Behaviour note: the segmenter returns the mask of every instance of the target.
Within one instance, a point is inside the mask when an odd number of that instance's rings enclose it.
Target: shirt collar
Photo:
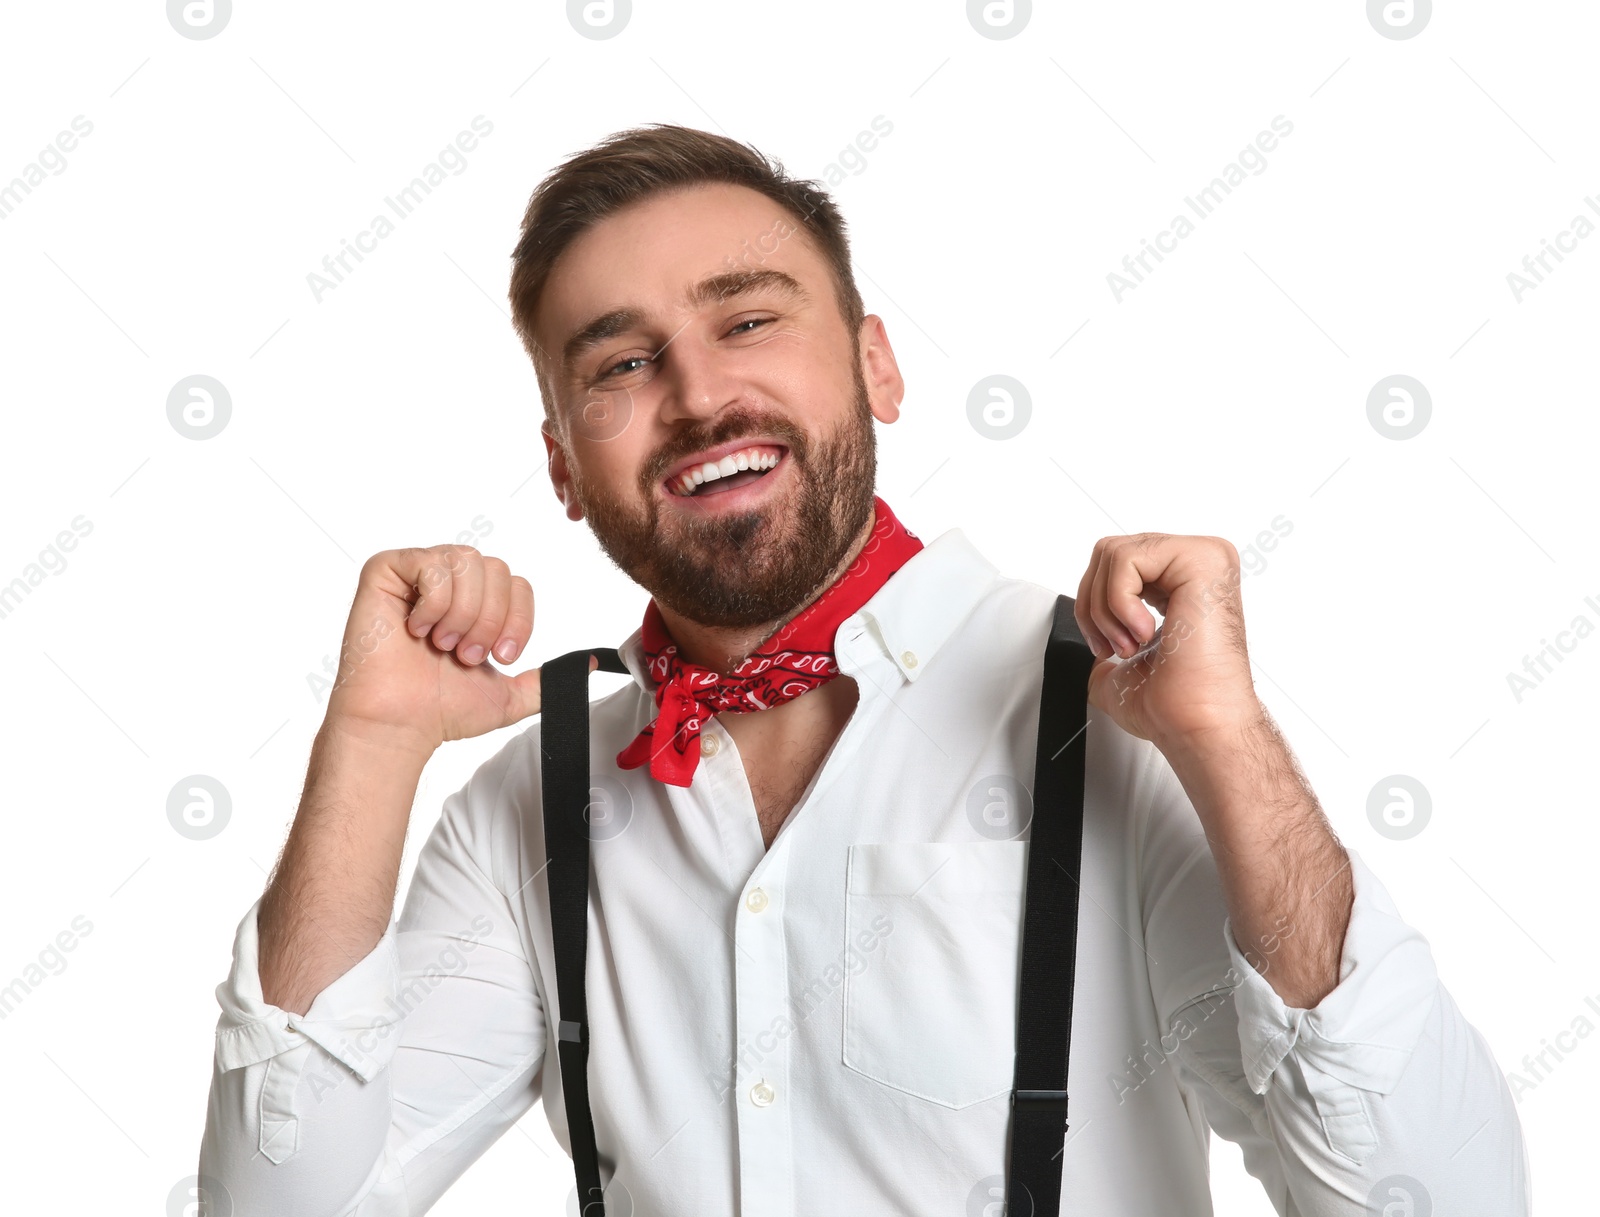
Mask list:
[[[953,633],[1001,575],[997,567],[984,557],[959,528],[950,528],[909,558],[859,610],[839,624],[834,651],[859,662],[856,646],[866,644],[889,657],[906,682],[913,682],[924,672]],[[640,688],[653,697],[656,687],[645,671],[641,625],[617,647],[624,663]]]

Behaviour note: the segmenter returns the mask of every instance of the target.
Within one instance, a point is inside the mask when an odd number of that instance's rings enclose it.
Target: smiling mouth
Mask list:
[[[667,492],[677,497],[707,498],[732,491],[761,480],[783,461],[787,450],[765,446],[731,454],[716,462],[704,462],[666,480]]]

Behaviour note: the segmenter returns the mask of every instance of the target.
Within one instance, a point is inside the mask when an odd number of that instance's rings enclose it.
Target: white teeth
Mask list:
[[[778,463],[779,454],[745,450],[730,455],[717,462],[708,462],[683,473],[676,484],[678,493],[686,496],[694,494],[694,488],[707,481],[729,476],[740,471],[770,469]]]

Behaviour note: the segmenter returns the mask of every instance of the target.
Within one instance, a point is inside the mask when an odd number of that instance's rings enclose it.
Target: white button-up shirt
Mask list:
[[[1043,657],[1057,593],[1002,574],[955,528],[917,552],[836,634],[836,662],[860,687],[856,710],[768,850],[737,746],[716,717],[707,723],[692,785],[671,787],[613,760],[656,713],[637,630],[619,648],[635,681],[591,705],[591,769],[597,776],[587,963],[590,1095],[608,1212],[646,1217],[999,1214],[1007,1152],[1028,829]],[[1355,895],[1337,987],[1312,1010],[1288,1008],[1233,942],[1215,865],[1195,812],[1162,753],[1091,708],[1062,1213],[1145,1217],[1208,1213],[1208,1127],[1234,1142],[1282,1215],[1395,1212],[1526,1214],[1528,1186],[1522,1139],[1509,1090],[1487,1046],[1439,982],[1427,942],[1403,921],[1379,880],[1352,854]],[[300,1016],[262,1002],[254,905],[240,923],[222,1005],[200,1170],[227,1188],[237,1213],[420,1214],[540,1097],[556,1139],[570,1149],[555,1046],[558,1009],[540,810],[540,724],[533,721],[448,798],[421,854],[397,924]]]

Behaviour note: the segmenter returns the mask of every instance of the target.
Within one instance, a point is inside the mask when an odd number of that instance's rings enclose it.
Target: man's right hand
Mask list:
[[[508,677],[484,661],[491,649],[501,662],[516,660],[531,637],[534,598],[528,580],[511,575],[506,563],[459,544],[383,551],[363,566],[346,629],[340,668],[322,728],[315,739],[298,813],[257,913],[260,981],[265,1002],[304,1015],[319,992],[372,950],[389,925],[409,818],[423,768],[439,744],[508,726],[541,710],[539,669]]]
[[[376,553],[363,566],[345,633],[338,676],[327,707],[327,725],[365,741],[429,756],[444,741],[472,737],[513,724],[541,710],[540,670],[536,668],[509,677],[487,662],[490,655],[505,664],[520,656],[531,634],[534,613],[533,592],[527,579],[512,574],[506,562],[465,545],[446,544],[425,548],[404,548]],[[591,656],[590,671],[599,665]]]

